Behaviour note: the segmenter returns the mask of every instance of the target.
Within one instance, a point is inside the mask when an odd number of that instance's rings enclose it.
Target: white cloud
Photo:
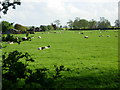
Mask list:
[[[92,19],[99,20],[99,17],[104,17],[109,20],[114,24],[114,22],[117,18],[117,1],[120,1],[118,0],[21,0],[22,4],[19,6],[17,6],[15,10],[11,9],[9,11],[7,15],[3,16],[4,21],[5,20],[12,21],[10,22],[14,21],[15,23],[19,23],[27,25],[36,25],[45,24],[49,24],[55,20],[58,19],[60,19],[63,25],[64,24],[69,20],[67,19],[75,19],[75,17],[78,17],[83,18],[88,20]]]
[[[81,2],[94,3],[107,3],[119,1],[120,0],[64,0],[64,2]]]
[[[21,0],[21,2],[44,2],[44,0]]]

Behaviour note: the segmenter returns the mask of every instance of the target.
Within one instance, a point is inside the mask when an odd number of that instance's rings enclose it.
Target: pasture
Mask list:
[[[20,45],[16,43],[14,44],[8,44],[4,42],[3,43],[4,46],[7,45],[7,47],[2,49],[2,52],[9,52],[15,50],[16,50],[29,53],[35,61],[34,63],[30,63],[30,68],[34,69],[37,68],[41,67],[45,67],[49,68],[52,72],[54,68],[54,65],[63,65],[68,68],[70,68],[70,71],[61,73],[64,77],[57,81],[58,85],[57,87],[58,87],[60,83],[62,85],[59,87],[66,88],[117,88],[119,83],[118,76],[117,77],[118,71],[118,32],[113,30],[107,31],[102,31],[97,30],[99,31],[58,31],[42,32],[38,32],[34,34],[29,35],[35,37],[30,41],[25,41],[20,44]],[[43,50],[39,50],[36,48],[44,46],[47,46],[50,45],[50,49]],[[16,34],[16,36],[24,37],[26,35],[24,34]],[[84,36],[88,36],[88,38],[84,38]],[[107,34],[108,35],[110,36],[108,38]],[[102,37],[98,36],[102,35]],[[37,37],[41,36],[41,38]]]

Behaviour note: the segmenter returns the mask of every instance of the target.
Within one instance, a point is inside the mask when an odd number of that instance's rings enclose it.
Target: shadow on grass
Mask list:
[[[91,74],[89,75],[80,76],[72,77],[66,77],[58,82],[60,83],[60,85],[59,83],[57,87],[61,88],[59,87],[66,88],[119,88],[120,84],[120,76],[119,78],[118,74],[112,73],[107,72],[109,73],[105,73],[101,75],[100,76],[98,72],[98,75]]]

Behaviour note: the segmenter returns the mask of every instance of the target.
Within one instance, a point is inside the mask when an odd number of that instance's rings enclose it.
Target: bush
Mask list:
[[[31,41],[31,36],[30,38],[29,33],[26,33],[26,36],[27,38],[28,39],[24,40],[20,37],[15,36],[10,34],[7,34],[7,36],[3,35],[2,37],[2,41],[5,42],[9,42],[7,41],[17,43],[19,44],[23,41]]]
[[[47,31],[48,30],[47,26],[45,26],[41,25],[40,27],[42,31]]]
[[[34,62],[34,61],[30,56],[28,53],[23,54],[22,52],[19,52],[15,50],[15,51],[9,53],[9,54],[5,52],[2,56],[3,61],[2,62],[2,71],[3,73],[2,78],[3,82],[2,80],[3,83],[3,89],[8,87],[4,87],[5,86],[10,85],[11,87],[11,88],[15,85],[16,85],[17,82],[18,84],[18,79],[25,79],[30,72],[31,70],[26,67],[28,67],[28,63],[26,62]],[[25,63],[24,63],[20,61],[22,58],[25,58],[25,62],[24,60]]]
[[[27,88],[36,88],[34,87],[41,88],[50,88],[56,86],[57,82],[56,84],[55,82],[57,79],[62,77],[63,76],[59,73],[62,71],[69,71],[69,69],[64,68],[64,66],[62,65],[59,67],[55,65],[54,68],[55,66],[55,74],[50,76],[49,69],[45,68],[40,68],[33,70],[28,68],[29,65],[28,62],[34,62],[34,61],[28,53],[26,53],[18,52],[16,49],[15,51],[8,53],[5,52],[2,56],[3,59],[2,64],[3,62],[2,66],[2,70],[3,74],[2,76],[3,90],[6,89],[8,89],[8,87],[12,89],[18,88],[22,88],[26,89]]]
[[[4,36],[2,36],[2,41],[6,42],[10,41],[11,42],[17,42],[19,45],[22,40],[21,38],[13,35],[7,34],[7,36],[2,35]]]

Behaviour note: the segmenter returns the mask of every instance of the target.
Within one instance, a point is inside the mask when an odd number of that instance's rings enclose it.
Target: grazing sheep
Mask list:
[[[42,47],[38,47],[38,51],[39,50],[49,49],[50,47],[50,45]]]
[[[103,35],[99,35],[99,37],[103,37]]]
[[[14,42],[7,41],[9,42],[6,43],[10,44],[14,44]]]
[[[84,36],[84,38],[88,38],[88,36]]]
[[[110,35],[107,35],[107,37],[110,37]]]
[[[43,37],[39,36],[38,36],[39,39]]]
[[[32,40],[34,37],[31,37]]]
[[[27,37],[23,37],[22,40],[24,41],[29,39]]]

